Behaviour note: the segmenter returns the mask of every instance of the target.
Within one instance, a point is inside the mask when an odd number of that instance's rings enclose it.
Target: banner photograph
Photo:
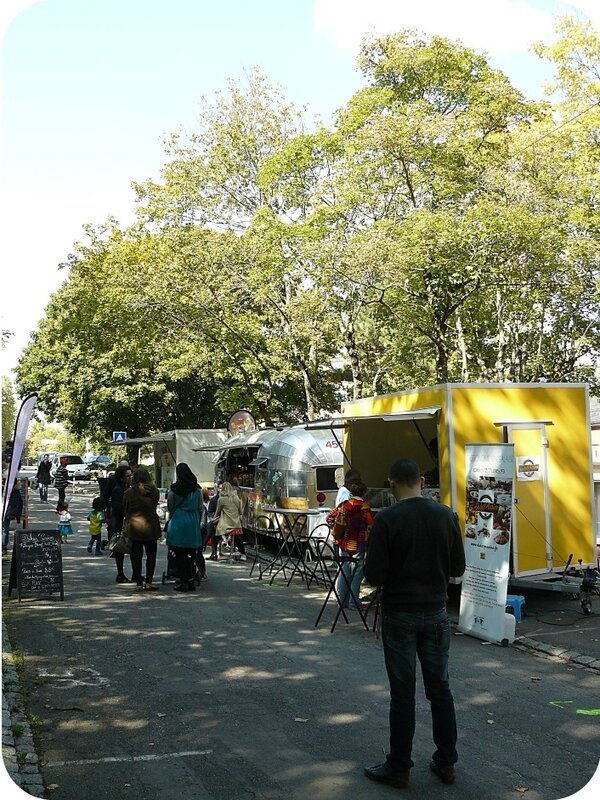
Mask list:
[[[466,477],[466,500],[465,543],[466,569],[462,583],[459,630],[489,641],[500,642],[504,639],[505,611],[510,563],[510,545],[512,533],[513,479],[514,449],[512,444],[466,444],[465,449]]]

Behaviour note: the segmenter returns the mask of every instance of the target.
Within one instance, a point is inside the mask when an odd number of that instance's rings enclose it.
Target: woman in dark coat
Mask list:
[[[108,501],[110,504],[110,530],[111,536],[120,533],[123,528],[125,511],[124,506],[124,495],[130,484],[132,475],[132,471],[127,464],[120,464],[115,471],[114,476],[114,482],[108,494]],[[114,557],[117,569],[116,583],[131,583],[130,579],[125,576],[124,569],[124,564],[125,554],[112,551],[112,556]]]
[[[176,481],[172,484],[167,497],[167,507],[170,515],[167,531],[167,543],[175,555],[177,570],[179,581],[174,589],[182,592],[195,590],[195,565],[198,551],[201,545],[202,494],[196,477],[186,463],[181,463],[176,466]]]
[[[124,492],[124,524],[123,529],[132,544],[131,557],[133,574],[132,579],[137,584],[137,590],[154,590],[158,588],[152,584],[156,562],[158,540],[162,537],[159,518],[156,510],[159,499],[159,493],[157,488],[151,481],[147,470],[140,468],[133,473],[131,481],[132,486]],[[144,551],[146,556],[145,581],[142,577],[142,562]]]

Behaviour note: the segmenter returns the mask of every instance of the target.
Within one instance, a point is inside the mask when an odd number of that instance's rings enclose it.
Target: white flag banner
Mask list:
[[[28,395],[22,402],[16,417],[13,438],[13,446],[7,475],[7,479],[4,490],[3,502],[2,519],[4,519],[8,505],[11,492],[16,479],[26,438],[29,425],[34,407],[37,401],[37,395]]]
[[[514,446],[510,444],[466,444],[465,449],[466,483],[465,554],[466,558],[466,569],[462,580],[459,625],[459,630],[487,641],[500,642],[505,638],[505,613],[509,572],[512,519]]]

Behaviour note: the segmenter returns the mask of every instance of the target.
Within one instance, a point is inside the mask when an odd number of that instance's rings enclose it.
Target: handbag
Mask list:
[[[334,525],[332,531],[332,535],[335,540],[343,539],[345,536],[347,531],[347,527],[346,512],[342,506],[337,509],[338,512],[336,516],[334,521]]]
[[[131,542],[123,531],[119,533],[115,534],[109,539],[108,546],[109,550],[114,553],[127,554],[131,554]]]

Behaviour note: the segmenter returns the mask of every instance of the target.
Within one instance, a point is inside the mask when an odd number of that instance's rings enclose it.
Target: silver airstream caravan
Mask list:
[[[306,533],[311,533],[319,524],[324,523],[327,514],[334,506],[338,487],[343,481],[343,454],[338,442],[330,430],[306,430],[303,425],[282,429],[263,429],[240,434],[226,441],[217,458],[215,481],[228,481],[234,484],[243,503],[243,527],[255,533],[267,533],[272,527],[268,523],[278,511],[287,512],[288,517],[294,514],[306,514]],[[323,537],[328,534],[324,528]]]

